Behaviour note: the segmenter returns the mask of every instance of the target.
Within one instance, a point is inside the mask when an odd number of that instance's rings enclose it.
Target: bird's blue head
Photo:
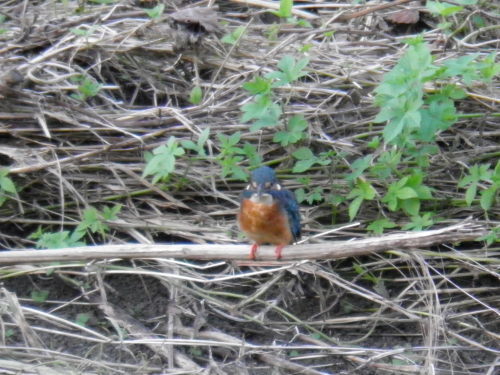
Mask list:
[[[271,188],[273,185],[278,183],[275,172],[272,168],[266,166],[262,166],[252,172],[251,177],[251,184],[257,187],[261,186],[263,188]]]
[[[274,190],[281,190],[281,186],[276,176],[275,171],[271,168],[266,166],[262,166],[255,170],[251,174],[251,180],[249,185],[247,186],[246,191],[251,194],[253,200],[262,203],[271,204],[273,200],[272,196],[269,193],[269,191]]]

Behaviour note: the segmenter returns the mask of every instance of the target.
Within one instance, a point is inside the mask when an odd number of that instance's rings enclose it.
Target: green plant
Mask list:
[[[92,78],[88,76],[84,75],[79,75],[72,78],[72,81],[78,85],[78,93],[71,94],[71,97],[75,98],[75,99],[83,101],[89,98],[96,96],[102,88],[102,85],[98,83]]]
[[[382,199],[382,202],[387,204],[389,210],[394,211],[401,209],[410,216],[417,216],[419,213],[422,200],[427,200],[432,199],[432,195],[431,188],[423,184],[423,173],[414,172],[412,175],[403,177],[398,181],[391,183],[386,194]]]
[[[304,172],[308,170],[316,164],[323,166],[330,164],[332,160],[333,152],[323,152],[316,156],[309,148],[305,147],[301,147],[291,154],[297,160],[293,168],[292,173],[300,173]]]
[[[402,158],[402,151],[395,149],[382,152],[377,158],[375,163],[370,167],[370,174],[378,178],[382,179],[386,179],[395,174],[398,175],[398,168],[400,165]]]
[[[489,55],[485,59],[475,62],[477,54],[469,55],[454,59],[448,59],[440,66],[435,66],[428,45],[419,37],[408,41],[409,47],[407,51],[392,70],[384,76],[382,83],[376,89],[376,103],[381,109],[374,122],[386,122],[383,134],[384,142],[394,144],[402,148],[413,147],[419,142],[433,142],[439,132],[447,129],[458,120],[454,100],[465,98],[466,94],[464,90],[456,85],[450,84],[441,84],[440,79],[449,82],[450,77],[460,78],[467,86],[475,80],[489,82],[493,76],[500,71],[500,64],[495,64],[493,55]],[[437,89],[430,93],[424,92],[424,83],[434,81]]]
[[[348,195],[346,199],[351,200],[348,211],[349,213],[349,217],[351,221],[355,218],[363,201],[368,200],[373,200],[376,195],[376,191],[370,183],[360,178],[356,182],[355,186]]]
[[[354,263],[353,268],[357,274],[361,276],[364,280],[371,282],[373,285],[374,290],[378,293],[385,296],[389,296],[384,282],[381,278],[376,276],[372,273],[364,269],[363,266],[358,263]]]
[[[323,188],[319,186],[312,188],[310,187],[311,183],[311,179],[307,177],[302,177],[298,179],[300,184],[305,186],[295,190],[295,196],[298,202],[301,203],[305,201],[310,204],[321,202],[324,200]]]
[[[75,231],[43,232],[42,228],[38,228],[38,230],[30,235],[29,238],[37,240],[35,247],[41,249],[56,249],[70,247],[85,246],[85,242],[79,241],[82,237],[81,233]]]
[[[273,14],[282,19],[285,19],[287,23],[304,27],[313,27],[307,20],[299,20],[293,17],[293,0],[280,0],[280,6],[278,11],[271,11]]]
[[[49,291],[47,290],[43,290],[33,289],[31,292],[31,299],[35,302],[42,303],[46,301],[48,297],[49,293]]]
[[[78,313],[75,319],[75,323],[81,326],[85,327],[91,318],[91,315],[87,313]]]
[[[277,67],[281,70],[271,72],[265,75],[265,78],[274,80],[271,87],[279,87],[287,85],[292,83],[302,77],[308,74],[303,70],[307,65],[309,63],[309,59],[305,57],[299,60],[295,60],[295,58],[289,55],[285,55],[278,63]]]
[[[17,190],[15,185],[11,178],[8,177],[9,171],[8,169],[0,169],[0,207],[3,205],[8,198],[9,194],[17,194]]]
[[[161,3],[156,6],[150,9],[145,8],[144,10],[150,18],[154,20],[160,18],[164,11],[165,7],[166,6],[162,3]]]
[[[257,166],[261,164],[262,160],[257,151],[256,147],[248,143],[244,144],[243,148],[236,146],[239,144],[241,137],[241,132],[237,132],[229,136],[222,134],[218,134],[217,136],[220,142],[220,152],[217,159],[222,168],[222,178],[229,177],[245,181],[248,179],[246,171],[238,165],[246,158],[249,162],[251,166]]]
[[[211,128],[206,128],[199,135],[197,143],[195,143],[191,140],[181,140],[181,144],[184,149],[187,150],[195,151],[198,155],[200,157],[206,157],[205,146],[206,143],[209,137],[210,129]]]
[[[382,235],[386,228],[387,229],[391,229],[397,227],[397,224],[390,220],[386,218],[383,218],[372,221],[367,227],[367,230],[377,235]]]
[[[252,101],[243,105],[242,108],[243,115],[241,119],[242,122],[248,122],[255,119],[250,128],[250,131],[256,131],[268,126],[275,126],[279,124],[279,120],[282,113],[282,109],[280,105],[274,102],[270,94],[258,94]]]
[[[294,0],[280,0],[280,6],[278,11],[273,11],[272,13],[281,18],[283,18],[287,19],[291,17],[292,17],[293,1]]]
[[[465,195],[465,201],[468,206],[471,206],[474,199],[476,198],[478,189],[482,184],[491,184],[488,188],[483,187],[480,192],[481,197],[480,200],[480,206],[487,212],[492,206],[495,200],[498,191],[500,191],[500,160],[493,171],[488,164],[474,165],[469,170],[469,174],[461,179],[458,184],[459,189],[467,187]]]
[[[250,128],[251,131],[256,131],[269,126],[275,126],[280,124],[280,118],[283,112],[282,106],[276,102],[274,95],[273,89],[279,87],[287,85],[292,83],[308,73],[303,70],[308,63],[308,58],[303,58],[299,60],[295,60],[292,56],[286,55],[278,63],[279,70],[271,72],[262,77],[256,77],[253,81],[243,84],[243,88],[253,95],[253,99],[241,107],[243,114],[241,120],[243,122],[249,122],[254,120]]]
[[[88,28],[89,29],[80,27],[78,28],[72,28],[71,27],[70,32],[77,36],[87,37],[91,36],[94,32],[96,28],[96,26],[92,26]]]
[[[446,31],[449,30],[453,23],[446,21],[447,17],[451,16],[463,10],[465,5],[475,5],[477,2],[477,0],[457,0],[453,1],[454,4],[444,1],[433,1],[427,0],[426,5],[427,9],[434,15],[440,16],[442,22],[438,25],[441,29]]]
[[[308,124],[303,115],[296,115],[291,117],[287,124],[285,131],[279,131],[275,134],[273,138],[273,142],[278,143],[284,147],[296,143],[301,140],[305,137],[304,131],[308,128]]]
[[[246,28],[243,26],[238,26],[235,30],[230,33],[223,36],[221,40],[221,42],[228,44],[235,45],[242,36],[245,31]]]
[[[371,164],[373,159],[373,155],[366,155],[365,157],[356,159],[350,166],[352,172],[346,175],[345,179],[351,183],[357,179],[361,176],[362,176],[363,172],[369,168]]]
[[[167,141],[167,143],[156,148],[152,152],[146,152],[145,155],[146,164],[142,177],[153,176],[152,183],[155,184],[159,181],[165,181],[175,169],[176,158],[185,154],[185,150],[179,145],[177,139],[172,135]]]
[[[5,23],[7,17],[3,14],[0,14],[0,24],[1,26],[4,22]],[[0,35],[6,33],[7,31],[7,29],[2,27],[0,27]]]
[[[435,221],[432,217],[433,213],[428,212],[421,215],[415,215],[410,217],[411,221],[403,226],[402,229],[406,230],[410,230],[419,231],[425,229],[434,225]]]
[[[500,242],[500,227],[496,227],[494,228],[493,228],[485,235],[479,238],[479,240],[481,240],[485,241],[487,246],[489,246],[493,244],[495,242]]]
[[[423,43],[415,40],[410,46],[405,54],[391,71],[385,75],[381,84],[375,89],[376,95],[376,104],[382,107],[374,122],[387,122],[383,132],[384,141],[387,143],[393,143],[398,145],[404,147],[410,134],[417,130],[421,121],[421,117],[420,110],[423,105],[423,84],[433,76],[437,69],[432,64],[432,59],[428,47]]]
[[[189,100],[190,103],[196,105],[201,103],[203,98],[203,93],[201,87],[198,86],[194,86],[190,93]]]
[[[75,235],[81,234],[81,238],[89,231],[92,233],[98,233],[104,236],[109,230],[109,226],[104,222],[107,221],[117,220],[117,215],[120,211],[122,207],[121,205],[116,205],[112,207],[105,206],[102,212],[91,206],[85,209],[83,213],[83,219],[74,231]]]
[[[111,207],[104,206],[102,212],[93,207],[86,208],[83,213],[83,219],[72,232],[65,230],[57,232],[46,232],[40,227],[33,233],[28,238],[37,240],[36,245],[37,248],[54,249],[70,247],[85,246],[85,242],[80,240],[86,235],[89,230],[92,233],[98,233],[104,236],[109,230],[109,228],[105,221],[117,220],[117,215],[121,209],[122,205],[115,205]]]

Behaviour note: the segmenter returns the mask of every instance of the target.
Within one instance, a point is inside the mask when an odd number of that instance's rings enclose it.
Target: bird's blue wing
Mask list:
[[[287,190],[273,190],[269,191],[274,199],[278,200],[281,206],[287,214],[290,226],[291,231],[295,241],[299,240],[301,236],[301,230],[300,215],[299,206],[297,202],[293,193]]]

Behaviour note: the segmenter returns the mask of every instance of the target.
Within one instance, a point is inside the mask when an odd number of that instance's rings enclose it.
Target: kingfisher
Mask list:
[[[269,243],[277,246],[275,252],[277,259],[281,259],[283,247],[300,239],[301,233],[299,206],[293,193],[283,188],[280,184],[273,169],[267,166],[263,166],[251,172],[251,179],[250,183],[241,194],[241,203],[238,218],[240,228],[249,238],[255,242],[252,246],[249,257],[255,259],[258,247],[263,244]]]

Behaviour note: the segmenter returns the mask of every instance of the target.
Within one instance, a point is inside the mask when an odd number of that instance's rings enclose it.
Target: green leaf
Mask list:
[[[356,216],[363,201],[363,197],[359,196],[353,200],[349,205],[348,210],[350,221],[353,221]]]
[[[243,26],[238,26],[234,31],[230,33],[223,36],[221,40],[221,42],[228,44],[235,45],[241,37],[245,31],[245,27]]]
[[[279,11],[277,12],[272,12],[276,15],[281,18],[288,18],[292,16],[292,14],[293,0],[280,0],[280,4]]]
[[[362,175],[365,170],[369,168],[371,164],[373,159],[373,155],[369,154],[362,158],[360,158],[356,159],[350,166],[351,171],[353,172],[345,176],[346,181],[353,181]]]
[[[118,219],[117,214],[121,211],[122,205],[120,204],[116,204],[112,207],[106,206],[103,207],[102,215],[104,220],[109,221],[117,220]]]
[[[196,86],[194,87],[193,87],[190,93],[189,100],[190,103],[196,105],[202,102],[203,95],[201,87],[197,86]]]
[[[489,83],[495,77],[500,73],[500,63],[495,63],[496,57],[496,53],[492,52],[485,58],[475,65],[478,70],[479,70],[481,77],[485,82]]]
[[[249,92],[253,95],[264,95],[269,93],[271,89],[271,81],[267,79],[258,76],[256,77],[255,77],[253,81],[247,82],[243,84],[243,88]]]
[[[376,191],[370,183],[366,181],[360,180],[357,184],[357,186],[361,192],[361,196],[366,200],[372,200],[374,199],[376,195]]]
[[[380,138],[379,136],[376,136],[372,138],[370,142],[367,143],[367,147],[371,148],[372,149],[377,149],[379,147],[381,143]]]
[[[493,244],[495,242],[500,242],[500,227],[495,227],[497,228],[492,228],[492,230],[485,235],[477,239],[480,240],[486,241],[486,244],[489,246]]]
[[[277,80],[271,86],[276,87],[284,86],[291,83],[295,81],[308,73],[302,70],[308,64],[309,60],[308,58],[303,58],[297,61],[292,57],[294,56],[286,55],[278,62],[278,67],[281,71],[277,71],[266,74],[265,78]]]
[[[426,6],[427,8],[431,13],[445,17],[453,14],[462,10],[464,8],[461,6],[455,6],[445,2],[427,1]]]
[[[273,142],[279,143],[285,147],[289,145],[297,142],[302,139],[304,135],[303,131],[308,128],[308,124],[303,115],[294,115],[289,121],[287,127],[288,131],[281,131],[276,133],[273,138]]]
[[[75,320],[75,323],[83,327],[85,327],[91,317],[91,315],[87,313],[78,313]]]
[[[14,194],[16,193],[16,188],[14,182],[8,177],[4,176],[0,176],[0,190],[4,190],[6,192]]]
[[[49,293],[49,291],[47,290],[41,290],[33,289],[31,292],[31,298],[34,302],[41,303],[45,302],[47,300]]]
[[[420,112],[422,120],[418,134],[418,138],[423,141],[434,141],[436,134],[451,127],[457,120],[456,110],[453,101],[449,99],[445,99],[441,100],[439,99],[430,102],[428,108],[424,108]],[[433,100],[431,96],[429,100]]]
[[[306,171],[310,169],[314,164],[314,160],[312,159],[300,160],[296,162],[292,170],[293,173],[301,173]]]
[[[247,122],[254,119],[258,120],[253,124],[252,128],[253,128],[255,124],[256,129],[251,129],[253,132],[263,127],[273,125],[277,125],[282,112],[280,105],[273,103],[271,97],[268,95],[257,95],[254,100],[242,106],[243,115],[241,119],[242,122]]]
[[[153,150],[153,156],[150,160],[149,159],[143,172],[143,177],[152,175],[154,176],[152,181],[154,184],[161,180],[165,179],[173,172],[175,168],[176,156],[180,156],[184,154],[185,150],[179,146],[175,137],[171,136],[168,140],[166,145],[161,145]]]
[[[494,199],[495,201],[495,197],[497,190],[497,186],[493,186],[485,190],[481,191],[480,205],[483,210],[488,211],[493,205]]]
[[[181,144],[183,149],[191,150],[197,152],[199,157],[205,157],[206,155],[205,148],[204,148],[209,136],[210,130],[210,128],[205,128],[199,135],[197,143],[195,143],[191,140],[181,140]]]
[[[298,203],[302,203],[306,198],[306,193],[304,188],[298,188],[300,189],[296,189],[294,193],[297,201]]]
[[[400,205],[404,212],[410,215],[411,216],[415,216],[419,214],[421,204],[420,200],[417,198],[411,198],[409,199],[401,200]]]
[[[77,228],[79,230],[89,229],[93,233],[101,233],[103,234],[110,229],[101,219],[101,215],[98,210],[94,207],[89,207],[84,210],[83,215],[83,220]]]
[[[299,49],[299,52],[304,53],[309,52],[314,46],[313,44],[309,43],[304,45]]]
[[[314,154],[313,153],[309,148],[305,147],[301,147],[294,152],[293,151],[292,156],[299,160],[313,159],[314,158]]]
[[[153,8],[149,9],[144,9],[144,10],[151,19],[157,19],[163,14],[165,6],[163,3],[161,3],[159,4]]]
[[[36,246],[38,248],[55,249],[60,248],[81,246],[85,244],[82,242],[74,241],[70,236],[70,231],[59,231],[61,232],[47,233],[43,233],[37,241]]]
[[[86,99],[97,95],[103,86],[90,77],[82,75],[78,75],[80,76],[73,77],[73,81],[79,84],[78,89],[79,94],[72,95],[76,98],[80,100],[86,100]]]
[[[307,28],[311,28],[313,27],[311,23],[307,20],[303,19],[296,20],[296,18],[292,18],[293,21],[295,21],[296,25],[302,27]],[[307,50],[303,50],[303,48],[301,48],[300,51],[303,52],[307,52]],[[295,22],[291,22],[289,23],[293,23]]]
[[[200,134],[198,138],[198,145],[200,146],[204,146],[208,139],[210,134],[210,128],[208,127],[206,127]]]
[[[473,5],[477,4],[478,0],[455,0],[454,2],[464,6],[467,5]]]
[[[421,216],[417,215],[412,216],[411,218],[411,222],[402,227],[405,230],[414,230],[419,231],[427,228],[433,225],[434,223],[433,219],[432,218],[432,213],[426,213]]]
[[[378,219],[374,221],[367,226],[367,229],[375,234],[379,235],[383,234],[384,230],[386,229],[395,228],[397,225],[392,221],[386,218],[381,218],[383,219]]]
[[[479,72],[477,69],[477,65],[472,62],[479,56],[478,52],[473,54],[468,54],[455,59],[449,59],[444,62],[443,66],[447,68],[444,74],[444,77],[449,77],[462,76],[463,80],[467,85],[471,85],[472,81],[480,78]]]
[[[279,120],[282,113],[282,109],[280,105],[276,103],[272,103],[266,110],[250,127],[250,131],[254,132],[259,130],[265,127],[272,126],[276,126],[280,124]]]
[[[83,28],[72,28],[71,27],[70,32],[78,36],[83,36],[87,37],[92,35],[94,32],[96,27],[94,26],[91,27],[87,29]]]
[[[404,200],[406,199],[415,198],[418,196],[414,189],[413,189],[409,187],[404,187],[398,190],[396,195],[398,199]]]
[[[243,146],[242,150],[242,154],[246,157],[249,162],[250,166],[259,167],[262,163],[262,158],[259,153],[256,146],[247,142]]]

